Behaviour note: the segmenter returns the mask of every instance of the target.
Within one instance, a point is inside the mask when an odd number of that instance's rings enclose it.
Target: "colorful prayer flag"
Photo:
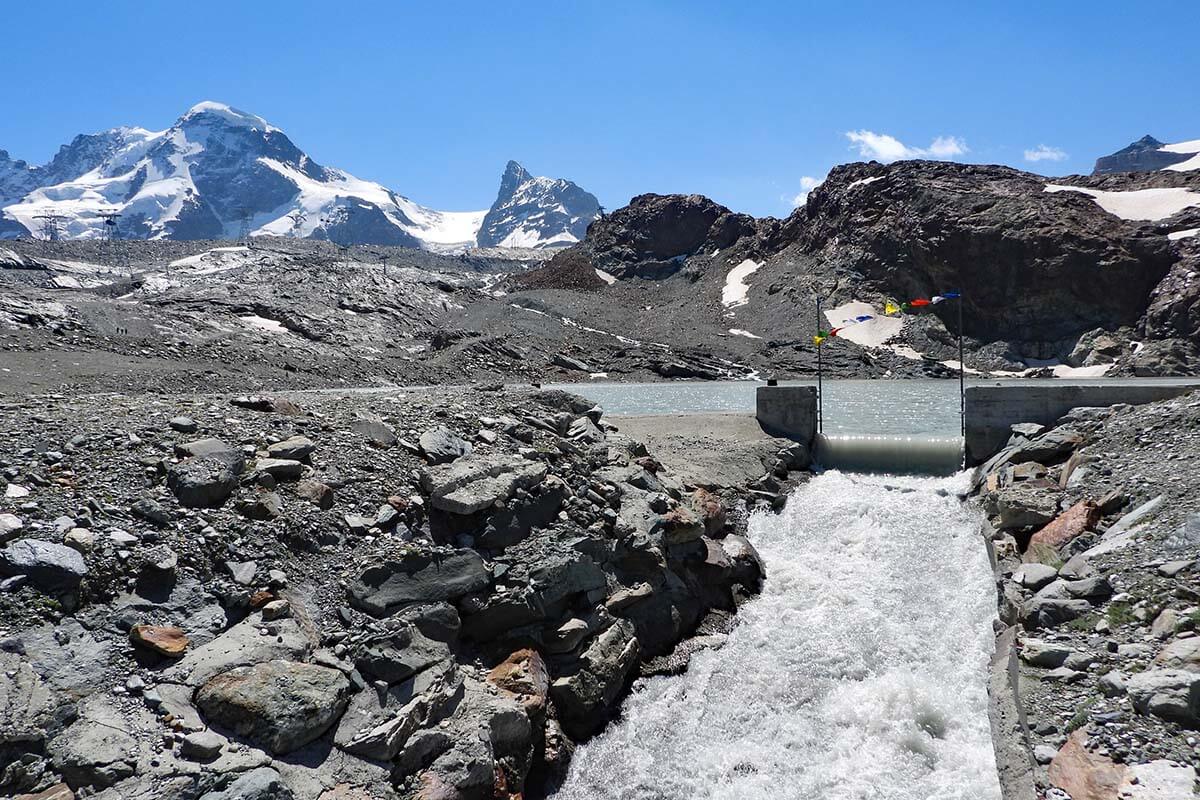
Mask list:
[[[894,314],[899,313],[901,308],[894,303],[889,301],[885,303],[885,307],[884,311],[885,315],[890,315]]]
[[[825,341],[826,337],[821,335],[814,335],[813,340],[814,344],[819,347]]]
[[[913,307],[922,307],[927,306],[931,304],[930,300],[922,298],[918,298],[911,301],[910,305]]]

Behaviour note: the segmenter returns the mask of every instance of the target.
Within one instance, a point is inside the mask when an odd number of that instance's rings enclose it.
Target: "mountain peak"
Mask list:
[[[595,197],[572,182],[563,179],[553,180],[535,177],[518,162],[511,160],[506,164],[496,201],[484,217],[477,236],[477,245],[485,247],[545,247],[568,246],[582,238],[590,222],[598,216],[599,204]]]
[[[256,128],[265,131],[274,131],[278,130],[259,116],[245,112],[223,103],[212,101],[203,101],[191,107],[176,123],[181,125],[197,119],[216,119],[229,126]]]
[[[503,173],[496,203],[501,203],[511,198],[517,191],[521,185],[532,179],[531,174],[518,162],[514,160],[509,160]]]
[[[1160,170],[1189,159],[1190,155],[1172,152],[1167,145],[1148,134],[1114,153],[1097,159],[1092,175],[1096,175],[1126,172],[1143,172]]]

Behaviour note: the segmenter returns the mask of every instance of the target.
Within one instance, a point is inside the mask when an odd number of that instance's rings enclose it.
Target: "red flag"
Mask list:
[[[915,299],[910,302],[910,306],[917,307],[921,307],[931,305],[931,301],[927,299]]]

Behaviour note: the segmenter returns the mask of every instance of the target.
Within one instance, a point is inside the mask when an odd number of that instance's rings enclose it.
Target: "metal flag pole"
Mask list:
[[[816,348],[818,357],[818,384],[817,407],[817,433],[823,433],[823,368],[822,343],[818,343]],[[821,308],[823,299],[819,294],[816,298],[816,325],[815,336],[819,337],[821,332]]]
[[[964,439],[966,435],[965,394],[965,372],[964,349],[963,316],[963,296],[960,288],[958,300],[958,344],[960,371],[960,410],[961,432]]]

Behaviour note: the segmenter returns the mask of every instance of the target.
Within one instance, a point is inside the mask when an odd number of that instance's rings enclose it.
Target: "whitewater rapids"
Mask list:
[[[868,476],[826,472],[797,490],[780,516],[760,512],[750,520],[750,536],[768,566],[763,594],[739,610],[737,624],[722,649],[697,654],[685,675],[640,681],[623,705],[623,717],[576,753],[566,782],[554,800],[990,800],[1001,797],[988,722],[987,671],[993,644],[994,586],[976,514],[954,496],[966,487],[966,474],[944,479]]]

